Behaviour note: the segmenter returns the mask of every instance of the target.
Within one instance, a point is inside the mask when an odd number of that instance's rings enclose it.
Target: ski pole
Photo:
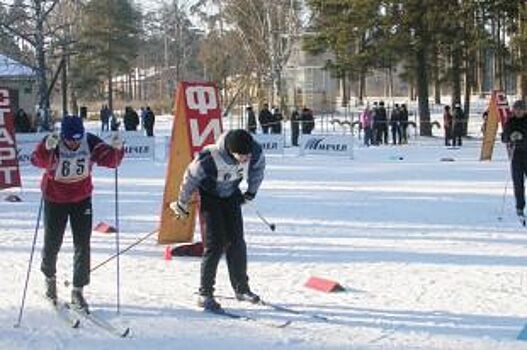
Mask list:
[[[132,248],[138,245],[145,240],[154,234],[158,232],[157,228],[156,230],[152,231],[148,233],[144,236],[140,238],[126,248],[115,254],[114,254],[92,268],[90,269],[90,273],[91,273],[103,266],[112,260],[123,254],[128,251]],[[69,286],[71,283],[67,280],[64,282],[65,286]]]
[[[114,184],[115,202],[115,214],[116,236],[115,234],[116,250],[117,255],[116,258],[116,311],[118,315],[120,312],[120,257],[119,259],[120,254],[118,254],[120,250],[119,237],[119,211],[118,190],[118,166],[115,167],[115,180]],[[117,152],[115,158],[117,163]]]
[[[270,230],[274,232],[276,228],[276,226],[274,223],[270,223],[259,211],[255,204],[252,203],[252,201],[247,201],[253,209],[262,222],[270,228]]]
[[[43,195],[41,195],[36,224],[35,226],[35,230],[32,243],[31,250],[26,276],[23,292],[21,304],[20,308],[17,322],[13,327],[18,328],[21,324],[25,302],[29,281],[31,270],[32,263],[34,255],[35,248],[41,217],[44,199],[43,200]]]
[[[509,179],[511,175],[508,172],[507,174],[504,189],[502,197],[501,205],[498,217],[497,218],[499,222],[503,219],[503,215],[506,198],[507,191],[509,183]],[[508,151],[508,156],[509,160],[508,165],[509,163],[509,172],[511,167],[512,162],[512,158],[514,155],[515,148],[515,144],[513,144],[510,153]]]
[[[16,328],[20,327],[23,315],[24,306],[28,288],[35,248],[39,228],[41,219],[44,202],[44,193],[46,192],[47,184],[48,183],[44,183],[44,188],[42,189],[42,193],[40,197],[40,201],[39,206],[33,239],[31,248],[30,257],[28,264],[24,286],[21,304],[20,308],[17,323],[13,326]],[[50,169],[52,164],[54,153],[54,149],[50,153],[47,165],[46,172]],[[52,131],[56,133],[56,130]]]

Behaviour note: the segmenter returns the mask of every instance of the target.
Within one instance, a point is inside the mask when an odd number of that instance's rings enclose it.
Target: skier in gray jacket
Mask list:
[[[216,273],[218,264],[224,250],[225,251],[231,284],[238,300],[258,303],[261,299],[250,290],[248,282],[246,244],[244,238],[241,204],[254,199],[264,176],[265,158],[261,147],[246,130],[236,129],[227,132],[221,135],[216,144],[205,147],[188,166],[185,172],[178,200],[169,204],[178,219],[185,219],[189,217],[188,204],[194,192],[199,190],[200,198],[200,213],[205,223],[205,250],[202,258],[198,306],[208,310],[216,311],[221,310],[221,306],[213,297]],[[247,177],[247,190],[242,194],[239,186],[245,176]]]

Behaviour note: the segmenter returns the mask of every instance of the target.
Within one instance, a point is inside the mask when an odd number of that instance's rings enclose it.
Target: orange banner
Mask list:
[[[220,98],[215,84],[208,82],[180,82],[176,90],[174,119],[172,130],[170,151],[165,182],[165,189],[163,199],[160,226],[158,236],[158,243],[163,244],[189,242],[193,240],[198,199],[197,193],[189,204],[190,217],[186,220],[177,220],[169,207],[170,203],[177,200],[186,167],[191,162],[193,157],[202,150],[204,146],[215,142],[222,131]]]
[[[14,117],[11,108],[11,102],[9,90],[5,88],[0,88],[0,190],[12,187],[21,187],[20,174],[18,160],[16,152],[16,144],[14,122]]]
[[[505,92],[494,90],[487,111],[487,117],[484,123],[485,126],[483,132],[483,139],[480,157],[480,160],[491,160],[496,136],[498,128],[498,123],[501,123],[502,129],[510,113],[510,111]]]

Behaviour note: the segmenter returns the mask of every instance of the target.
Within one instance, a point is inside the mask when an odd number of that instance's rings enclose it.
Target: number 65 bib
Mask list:
[[[68,183],[77,182],[88,177],[90,173],[90,153],[86,135],[84,135],[77,150],[73,151],[67,148],[67,146],[62,142],[59,143],[59,155],[57,167],[55,170],[55,180],[59,182]]]

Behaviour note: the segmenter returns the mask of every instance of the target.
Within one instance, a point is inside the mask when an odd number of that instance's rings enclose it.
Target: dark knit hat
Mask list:
[[[513,103],[512,108],[515,109],[525,110],[526,108],[525,109],[525,104],[523,100],[518,100]]]
[[[85,131],[82,120],[79,116],[66,116],[62,118],[61,127],[61,134],[63,139],[69,140],[73,140],[77,141],[81,139],[84,135],[84,131]]]
[[[252,144],[253,140],[251,135],[246,131],[242,129],[236,129],[228,132],[225,137],[225,147],[230,153],[247,154],[252,153]]]

